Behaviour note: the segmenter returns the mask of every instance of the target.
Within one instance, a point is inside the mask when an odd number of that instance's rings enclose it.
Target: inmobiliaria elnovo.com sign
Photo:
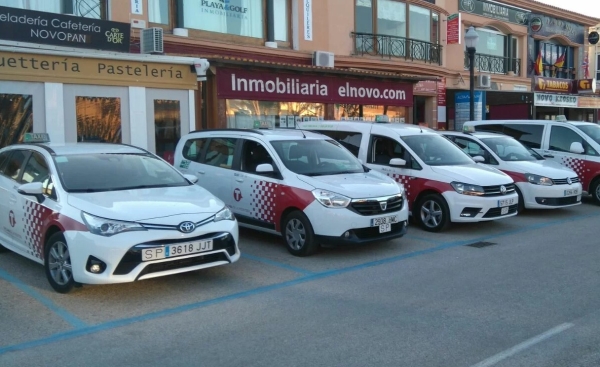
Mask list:
[[[303,102],[349,104],[358,104],[400,106],[413,106],[413,85],[409,83],[356,79],[343,76],[339,77],[295,74],[287,73],[273,73],[259,72],[228,68],[219,68],[217,74],[217,93],[219,98],[228,99],[257,100],[289,102]]]

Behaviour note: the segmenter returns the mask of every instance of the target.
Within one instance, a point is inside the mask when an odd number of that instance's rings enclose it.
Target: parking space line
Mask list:
[[[539,343],[570,328],[574,326],[573,324],[569,323],[564,323],[545,332],[527,340],[515,346],[497,354],[470,367],[489,367],[494,365],[514,355]]]
[[[52,301],[39,293],[21,281],[1,269],[0,270],[0,277],[19,289],[37,301],[56,314],[76,329],[85,327],[88,325],[64,309],[58,306]]]
[[[147,321],[213,305],[248,297],[290,287],[308,282],[322,279],[367,268],[395,262],[465,245],[474,241],[496,238],[551,226],[557,224],[598,217],[600,213],[577,216],[566,219],[538,224],[512,231],[504,232],[475,239],[445,243],[435,247],[352,266],[318,273],[309,274],[296,279],[244,291],[225,296],[168,309],[158,311],[134,317],[111,321],[93,326],[89,326],[65,332],[58,333],[48,337],[9,346],[0,347],[0,355],[13,351],[23,350],[56,342],[125,326],[140,322]]]
[[[418,236],[407,234],[408,235],[404,235],[403,238],[412,239],[433,244],[436,244],[439,245],[444,243],[441,241],[434,240]]]
[[[242,252],[242,258],[247,258],[247,259],[263,263],[269,265],[282,268],[288,270],[299,273],[304,274],[313,274],[314,272],[292,266],[265,258],[260,257],[249,254],[245,252]]]

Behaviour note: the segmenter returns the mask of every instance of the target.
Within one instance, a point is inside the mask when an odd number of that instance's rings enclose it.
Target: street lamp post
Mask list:
[[[474,79],[475,58],[476,48],[478,41],[479,37],[473,26],[470,26],[468,30],[465,35],[465,42],[469,58],[470,85],[470,120],[472,121],[475,119],[474,114],[474,90],[475,86]]]

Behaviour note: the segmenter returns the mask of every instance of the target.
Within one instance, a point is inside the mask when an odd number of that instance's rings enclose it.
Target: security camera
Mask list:
[[[197,81],[206,81],[206,72],[208,69],[210,65],[209,61],[205,59],[194,59],[194,65],[197,76]]]

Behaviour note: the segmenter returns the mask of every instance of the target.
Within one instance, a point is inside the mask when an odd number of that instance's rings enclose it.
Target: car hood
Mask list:
[[[495,168],[480,164],[474,163],[475,164],[446,166],[430,166],[433,172],[448,177],[449,181],[453,181],[484,186],[491,186],[509,184],[515,182],[509,176]]]
[[[561,165],[557,162],[546,160],[541,161],[528,161],[506,162],[507,171],[512,171],[520,173],[528,173],[548,177],[552,179],[560,179],[577,177],[577,174],[573,170]]]
[[[310,177],[312,176],[298,175],[300,180],[312,186],[316,189],[321,189],[330,191],[352,198],[376,197],[396,195],[400,193],[400,189],[394,180],[380,173],[371,170],[371,171],[363,173],[340,174],[336,175],[318,176]]]
[[[224,203],[202,187],[195,185],[191,186],[127,190],[91,193],[75,193],[69,194],[67,201],[72,206],[93,215],[105,218],[126,221],[142,222],[154,224],[177,225],[183,220],[200,221],[213,215],[224,207]]]

